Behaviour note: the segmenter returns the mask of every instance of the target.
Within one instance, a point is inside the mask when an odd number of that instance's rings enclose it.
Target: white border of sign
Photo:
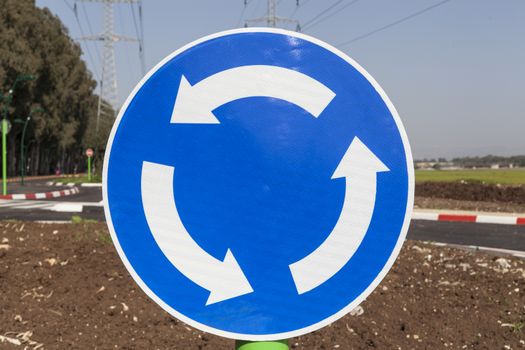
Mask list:
[[[412,215],[414,191],[414,174],[412,154],[407,136],[401,120],[393,104],[379,85],[366,70],[340,50],[318,39],[300,33],[274,28],[245,28],[224,31],[203,37],[190,43],[171,53],[146,74],[134,89],[125,102],[119,113],[111,131],[105,153],[103,173],[103,195],[104,209],[107,222],[114,244],[118,253],[130,274],[146,294],[171,315],[200,330],[224,337],[241,340],[257,341],[287,339],[315,331],[329,324],[334,322],[348,313],[361,303],[379,284],[389,271],[400,251],[406,236]],[[221,330],[200,323],[180,313],[168,305],[151,290],[134,270],[121,247],[113,225],[107,197],[107,169],[113,141],[123,115],[136,94],[150,77],[170,60],[185,51],[199,44],[215,38],[241,33],[275,33],[294,37],[308,41],[324,48],[342,58],[360,72],[372,85],[385,102],[395,121],[402,139],[407,160],[408,186],[408,198],[404,221],[399,237],[390,257],[381,271],[367,288],[352,302],[338,312],[315,324],[294,331],[272,334],[259,335],[234,333]]]

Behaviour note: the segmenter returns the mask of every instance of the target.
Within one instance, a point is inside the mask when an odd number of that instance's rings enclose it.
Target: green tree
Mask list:
[[[98,97],[94,93],[96,83],[81,57],[82,53],[80,46],[70,38],[67,30],[59,19],[46,8],[42,9],[36,7],[33,0],[0,0],[0,90],[5,93],[20,74],[29,74],[36,76],[35,80],[17,86],[9,113],[11,122],[16,118],[24,119],[35,105],[41,106],[47,112],[33,115],[26,137],[29,174],[47,174],[59,167],[64,173],[83,169],[85,163],[84,150],[87,146],[96,147],[89,144],[93,138],[86,135],[92,134],[93,122],[96,117]],[[18,174],[21,125],[15,123],[8,137],[8,160],[10,177]],[[100,128],[96,148],[102,152],[108,132],[106,125]]]

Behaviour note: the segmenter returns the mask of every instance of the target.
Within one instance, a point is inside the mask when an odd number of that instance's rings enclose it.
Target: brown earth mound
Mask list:
[[[116,253],[104,224],[48,225],[32,223],[0,222],[0,349],[16,350],[35,349],[233,349],[233,341],[200,332],[171,317],[146,297],[130,277]],[[502,258],[408,241],[393,269],[372,295],[355,312],[316,332],[290,340],[290,348],[296,349],[525,349],[525,261],[514,258]]]
[[[525,186],[515,186],[487,184],[474,182],[422,182],[416,184],[415,195],[419,197],[452,199],[466,201],[495,202],[521,204],[525,204]]]
[[[490,202],[470,201],[440,198],[418,197],[416,195],[414,202],[414,209],[434,209],[461,210],[481,212],[517,213],[521,216],[525,216],[525,204],[518,204],[507,202]]]

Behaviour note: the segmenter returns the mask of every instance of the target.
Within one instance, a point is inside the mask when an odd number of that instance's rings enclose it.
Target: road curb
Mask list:
[[[515,214],[495,213],[469,212],[447,211],[426,211],[414,210],[412,217],[413,220],[422,220],[448,222],[460,222],[481,223],[494,224],[517,225],[525,225],[525,214]]]
[[[63,186],[72,187],[76,185],[83,187],[102,187],[102,183],[73,183],[55,182],[46,182],[46,185],[49,186]]]
[[[5,195],[0,195],[0,199],[15,200],[19,200],[46,199],[67,196],[79,193],[80,191],[78,187],[72,187],[72,188],[65,190],[47,192],[39,193],[15,194]]]
[[[46,182],[46,186],[60,186],[73,187],[77,184],[73,183],[58,182],[48,181],[50,182]]]
[[[102,187],[102,183],[83,183],[82,182],[81,187]]]

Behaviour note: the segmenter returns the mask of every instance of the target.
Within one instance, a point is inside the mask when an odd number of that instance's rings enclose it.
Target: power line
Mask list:
[[[261,0],[257,0],[257,3],[256,3],[254,8],[253,9],[251,14],[250,17],[254,17],[257,13],[260,7],[262,1]]]
[[[343,2],[345,0],[338,0],[333,4],[329,6],[329,7],[322,11],[318,14],[303,24],[303,28],[305,28],[313,22],[317,20],[318,18],[322,16],[326,13],[332,9],[336,6]]]
[[[142,75],[145,75],[145,59],[143,30],[142,11],[142,3],[141,1],[138,2],[139,14],[140,32],[139,30],[136,17],[134,3],[132,2],[129,3],[130,5],[136,35],[138,39],[139,49],[139,53],[141,64]]]
[[[141,66],[143,75],[145,75],[145,55],[144,32],[143,17],[143,13],[142,0],[139,0],[138,5],[138,14],[140,26],[140,35],[141,39],[139,43],[141,61],[142,67]]]
[[[128,37],[120,35],[114,33],[114,10],[113,6],[116,4],[133,3],[138,2],[140,5],[140,0],[75,0],[81,2],[84,7],[83,2],[98,3],[102,3],[103,7],[103,30],[101,33],[81,38],[83,40],[103,42],[103,54],[101,67],[100,90],[98,101],[96,127],[95,127],[97,134],[102,111],[102,107],[111,106],[111,114],[114,116],[119,107],[119,100],[117,82],[117,73],[115,55],[115,44],[122,41],[127,42],[136,42],[140,40],[139,38]]]
[[[66,0],[63,1],[67,4],[66,5],[70,8],[70,10],[74,11],[74,9],[72,5]]]
[[[245,0],[244,3],[244,5],[238,20],[236,26],[236,27],[240,27],[243,18],[246,10],[247,9],[248,1]]]
[[[93,68],[93,72],[98,82],[100,79],[98,73],[95,69],[96,66],[95,66],[93,57],[88,45],[86,45],[86,49],[87,55],[91,65]],[[76,7],[71,6],[66,0],[64,0],[64,1],[73,12],[75,16],[80,32],[82,36],[85,36],[84,32],[77,14]]]
[[[290,15],[289,18],[293,19],[296,14],[298,11],[298,10],[311,1],[312,0],[299,1],[301,0],[296,0],[296,6],[294,10]]]
[[[347,41],[341,43],[335,46],[341,47],[345,46],[356,41],[360,40],[382,31],[404,22],[422,14],[443,5],[452,0],[444,0],[440,2],[413,13],[407,16],[388,24],[376,29],[372,31],[356,37]]]
[[[124,20],[123,22],[123,17],[122,10],[120,6],[116,6],[117,10],[118,17],[117,15],[118,20],[114,22],[118,23],[119,29],[121,33],[127,33],[127,29]],[[133,75],[129,60],[126,60],[124,65],[126,66],[128,73],[128,74],[131,78]],[[125,41],[123,42],[124,46],[125,54],[126,57],[130,57],[129,54],[129,50],[128,43],[129,42]]]
[[[341,13],[342,11],[358,2],[360,0],[354,0],[344,5],[338,9],[337,9],[323,18],[321,18],[314,22],[309,25],[305,25],[304,30],[309,29],[321,23],[337,14]]]
[[[86,10],[84,2],[81,2],[81,4],[83,11],[84,17],[87,23],[90,37],[91,36],[93,36],[93,32],[90,20],[88,15],[87,14],[87,10]],[[98,48],[98,47],[99,46],[94,43],[95,47],[95,50],[97,54],[97,58],[99,59],[100,62],[101,58],[100,52]],[[75,10],[76,8],[77,0],[76,2],[75,0]]]
[[[299,4],[297,4],[294,10],[290,15],[289,18],[293,19],[293,18],[299,9],[300,8]]]
[[[301,7],[310,1],[311,0],[307,0],[301,3],[300,4],[300,0],[296,0],[296,7],[295,7],[293,12],[290,14],[289,18],[293,19],[293,18],[300,8]]]
[[[133,3],[129,3],[131,9],[133,22],[134,24],[135,31],[137,38],[143,39],[139,33],[136,17],[134,8]]]

